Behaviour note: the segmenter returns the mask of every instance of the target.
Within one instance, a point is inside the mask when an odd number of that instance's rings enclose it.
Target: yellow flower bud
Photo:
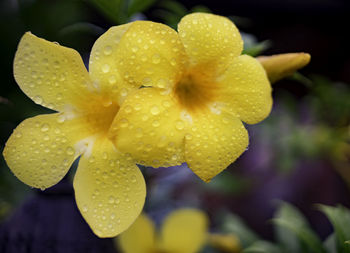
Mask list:
[[[309,63],[311,58],[310,54],[306,53],[289,53],[285,54],[280,54],[269,56],[264,56],[256,57],[263,66],[266,72],[271,83],[273,83],[293,74],[297,70],[302,68]]]

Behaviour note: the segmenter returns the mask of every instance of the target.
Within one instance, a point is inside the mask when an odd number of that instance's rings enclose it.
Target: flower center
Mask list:
[[[119,110],[119,105],[109,99],[105,97],[96,97],[96,100],[92,101],[89,101],[89,105],[84,109],[87,109],[88,113],[85,118],[87,127],[90,127],[91,131],[104,136],[107,135],[109,129],[113,121]]]
[[[178,101],[181,106],[190,111],[193,111],[205,107],[214,100],[215,96],[215,84],[212,78],[206,75],[196,71],[192,70],[187,73],[183,77],[175,86],[173,92]]]

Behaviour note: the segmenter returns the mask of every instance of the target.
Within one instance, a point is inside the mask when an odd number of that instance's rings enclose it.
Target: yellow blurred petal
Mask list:
[[[299,69],[303,68],[309,63],[311,58],[310,54],[306,53],[289,53],[285,54],[280,54],[269,56],[262,56],[256,57],[263,66],[268,76],[269,80],[273,83],[286,77],[291,75]]]
[[[116,238],[123,253],[150,253],[155,252],[155,227],[153,222],[145,214],[141,214],[131,226],[124,232]]]
[[[186,120],[181,119],[181,109],[175,102],[173,97],[163,90],[156,88],[142,88],[131,94],[127,98],[124,102],[117,116],[113,122],[108,136],[113,140],[117,148],[123,152],[130,153],[138,163],[154,167],[179,165],[184,162],[183,153],[183,141],[187,125]]]
[[[219,71],[225,69],[229,63],[230,59],[241,54],[243,47],[243,42],[239,32],[235,25],[228,19],[224,17],[211,14],[199,13],[195,13],[184,16],[178,25],[179,36],[191,61],[192,65],[199,65],[202,69],[203,72],[209,71]]]
[[[129,23],[123,25],[112,27],[105,33],[100,37],[98,38],[93,47],[91,52],[89,64],[89,72],[91,77],[95,84],[99,89],[102,94],[108,94],[120,103],[130,90],[138,86],[136,85],[131,85],[121,79],[118,70],[118,64],[116,60],[119,53],[118,49],[119,43],[121,39],[124,34],[133,23]]]
[[[255,59],[247,55],[242,55],[235,58],[231,63],[229,67],[223,75],[217,78],[218,86],[216,101],[223,104],[225,110],[235,115],[243,121],[249,124],[254,124],[260,122],[268,116],[271,110],[272,106],[271,86],[264,70],[260,63]]]
[[[180,209],[173,212],[164,220],[161,231],[160,248],[164,250],[165,252],[194,253],[199,251],[203,245],[206,239],[208,227],[208,219],[205,213],[195,209]]]
[[[6,161],[13,173],[22,181],[30,186],[43,189],[51,186],[60,181],[67,172],[73,162],[81,152],[76,147],[77,142],[90,135],[83,127],[81,119],[62,120],[62,114],[56,113],[54,114],[42,115],[24,120],[14,131],[7,142],[3,153]]]
[[[185,158],[188,165],[195,174],[205,181],[208,182],[215,176],[230,165],[233,162],[243,153],[248,145],[248,134],[241,121],[237,118],[223,111],[219,114],[209,112],[205,113],[199,113],[193,116],[193,126],[190,131],[186,136],[185,147]]]
[[[65,107],[74,105],[81,107],[89,93],[88,88],[91,84],[90,78],[79,53],[72,49],[61,46],[56,43],[50,42],[37,37],[29,32],[25,33],[20,42],[14,60],[14,75],[17,82],[21,89],[36,103],[61,112]]]
[[[210,244],[213,247],[219,249],[224,252],[229,253],[236,253],[240,252],[241,248],[239,238],[233,234],[211,234],[208,236],[208,240]]]
[[[148,21],[135,21],[130,27],[120,41],[118,48],[118,53],[115,61],[121,77],[132,86],[150,86],[162,88],[172,87],[178,81],[182,74],[184,62],[186,61],[185,53],[176,31],[165,25]]]
[[[74,186],[77,205],[83,216],[95,234],[100,237],[113,237],[126,230],[135,220],[139,216],[144,204],[146,192],[144,179],[141,172],[132,160],[128,157],[116,151],[112,143],[106,139],[99,139],[94,143],[91,155],[83,154],[80,160],[78,168],[74,180]]]

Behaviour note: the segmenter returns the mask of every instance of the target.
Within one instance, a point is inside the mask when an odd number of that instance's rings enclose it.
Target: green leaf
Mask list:
[[[254,57],[259,55],[266,50],[271,47],[271,42],[267,40],[265,40],[249,47],[245,47],[243,51],[243,54],[246,54]]]
[[[179,2],[170,0],[165,0],[167,1],[160,1],[159,3],[159,7],[168,10],[172,13],[176,14],[180,18],[184,16],[188,13],[188,11],[185,6],[180,3]]]
[[[106,17],[107,18],[113,22],[113,23],[118,24],[124,23],[126,20],[125,14],[123,14],[123,10],[122,10],[124,2],[123,0],[85,0],[89,2],[102,12]]]
[[[278,246],[270,242],[266,241],[257,241],[250,246],[248,248],[244,249],[242,253],[281,253],[283,252],[281,248]]]
[[[142,12],[146,10],[156,2],[156,0],[130,0],[128,6],[128,16],[131,16],[136,13]]]
[[[336,236],[334,232],[333,234],[332,234],[325,240],[323,244],[328,253],[335,253],[339,252],[337,250]]]
[[[99,36],[103,34],[105,31],[104,29],[96,25],[86,22],[79,22],[65,27],[59,31],[59,35],[63,36],[71,34],[81,33],[85,33],[90,34],[95,36]]]
[[[250,185],[250,181],[248,179],[238,175],[236,175],[230,172],[226,171],[224,171],[217,176],[212,180],[210,184],[204,184],[203,186],[206,190],[223,194],[231,194],[229,195],[235,194],[237,195],[249,189]]]
[[[279,239],[283,238],[282,242],[286,247],[287,252],[301,252],[299,251],[295,251],[299,244],[302,252],[315,252],[322,253],[326,252],[319,237],[313,232],[304,216],[294,207],[288,203],[282,202],[276,214],[274,219],[272,220],[274,224],[278,227],[283,228],[276,231],[283,234],[281,235],[277,234],[279,237]],[[282,233],[287,233],[290,232],[289,236],[290,238],[288,242],[286,239],[286,235]],[[297,237],[297,243],[295,240]],[[292,238],[294,238],[293,240],[290,240]],[[284,228],[287,230],[282,229]]]
[[[190,11],[192,13],[198,12],[205,13],[211,13],[211,10],[207,7],[203,5],[197,5],[193,7]]]
[[[327,206],[323,205],[320,205],[320,208],[326,215],[331,222],[334,228],[336,237],[337,252],[344,253],[350,253],[350,246],[349,242],[350,236],[350,210],[340,205],[336,207]]]
[[[239,217],[230,213],[223,216],[223,223],[222,232],[225,233],[231,233],[237,236],[240,240],[240,242],[243,247],[243,248],[247,247],[251,245],[260,238],[249,228],[247,226]]]

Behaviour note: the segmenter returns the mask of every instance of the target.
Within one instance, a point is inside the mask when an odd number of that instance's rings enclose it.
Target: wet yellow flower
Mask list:
[[[193,253],[198,252],[204,244],[207,238],[208,220],[206,215],[202,212],[195,209],[180,209],[171,213],[164,221],[159,234],[156,231],[154,223],[145,215],[142,214],[129,229],[116,238],[123,253]]]
[[[141,212],[145,198],[145,184],[142,174],[129,155],[120,153],[107,137],[110,126],[114,118],[118,113],[120,105],[126,92],[132,88],[126,83],[119,82],[118,76],[115,69],[110,65],[112,52],[116,50],[119,41],[127,25],[113,28],[119,36],[115,36],[112,44],[105,48],[99,39],[92,49],[89,74],[80,56],[76,51],[39,38],[30,33],[26,33],[20,41],[14,62],[14,72],[15,78],[21,89],[35,102],[58,112],[34,117],[24,120],[14,131],[7,142],[3,154],[8,165],[16,176],[25,183],[33,187],[44,189],[53,185],[60,181],[66,174],[73,162],[80,156],[79,166],[74,179],[74,186],[77,205],[85,219],[95,233],[101,237],[112,237],[127,229]]]
[[[271,87],[263,67],[256,59],[246,55],[241,55],[243,43],[239,32],[233,23],[226,18],[210,14],[196,13],[185,16],[178,25],[178,33],[165,25],[144,21],[135,22],[120,42],[118,54],[114,63],[124,83],[138,87],[142,86],[146,87],[135,91],[127,97],[113,123],[109,135],[119,149],[131,154],[140,164],[155,167],[177,165],[186,161],[189,167],[204,181],[208,181],[224,169],[241,155],[248,146],[248,134],[242,122],[253,124],[260,122],[269,114],[272,106]],[[111,29],[104,36],[112,44],[113,34]]]

